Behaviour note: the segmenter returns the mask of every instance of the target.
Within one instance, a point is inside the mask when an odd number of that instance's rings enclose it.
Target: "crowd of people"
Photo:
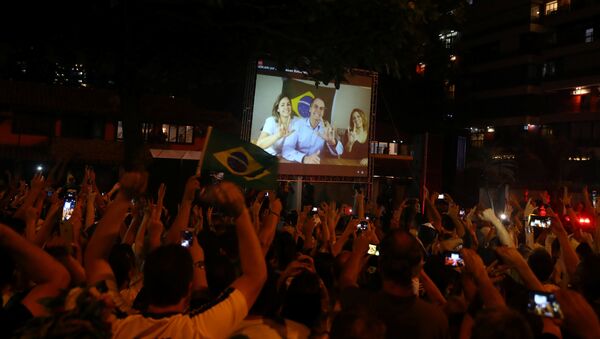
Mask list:
[[[165,201],[166,185],[148,190],[148,174],[141,171],[123,172],[114,187],[105,193],[97,187],[95,170],[88,168],[76,180],[77,174],[66,183],[56,172],[38,173],[29,180],[8,176],[0,188],[0,283],[3,298],[0,314],[0,337],[237,338],[600,338],[600,265],[599,212],[585,188],[577,202],[565,188],[558,198],[520,199],[510,197],[503,212],[479,206],[464,210],[447,194],[423,192],[423,199],[410,198],[396,205],[366,201],[361,189],[356,189],[353,206],[342,206],[330,201],[296,211],[284,210],[287,191],[244,191],[228,181],[204,185],[199,175],[188,178],[176,210],[169,211]]]
[[[280,94],[274,102],[271,116],[266,119],[256,144],[272,155],[276,155],[290,162],[309,164],[321,164],[321,155],[326,156],[343,157],[349,159],[356,159],[360,161],[360,165],[366,166],[368,153],[368,117],[362,109],[354,108],[349,114],[349,127],[343,136],[338,136],[336,130],[332,124],[323,117],[327,109],[324,99],[317,97],[312,100],[309,110],[309,117],[299,118],[293,115],[290,97]]]

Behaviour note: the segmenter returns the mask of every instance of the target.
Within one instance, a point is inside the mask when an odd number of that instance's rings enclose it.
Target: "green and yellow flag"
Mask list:
[[[261,148],[253,144],[241,140],[237,137],[219,132],[213,128],[208,140],[202,168],[203,172],[205,170],[224,173],[224,180],[232,181],[244,187],[252,188],[262,190],[273,190],[277,188],[278,158],[266,152]]]

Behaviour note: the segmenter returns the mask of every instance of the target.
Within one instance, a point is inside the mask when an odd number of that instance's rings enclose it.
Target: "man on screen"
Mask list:
[[[285,159],[291,161],[308,164],[320,164],[320,154],[325,145],[331,155],[337,156],[343,154],[343,146],[341,142],[336,139],[335,130],[328,122],[323,120],[323,116],[326,108],[324,100],[317,97],[312,102],[309,110],[310,114],[309,118],[304,118],[296,120],[292,128],[295,132],[285,139],[282,154]]]

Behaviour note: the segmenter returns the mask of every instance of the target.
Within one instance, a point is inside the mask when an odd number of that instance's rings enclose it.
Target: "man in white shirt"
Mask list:
[[[242,193],[234,184],[224,182],[211,188],[210,195],[214,203],[221,205],[234,215],[238,240],[242,274],[219,298],[200,310],[184,314],[188,308],[191,295],[194,269],[205,269],[202,263],[194,263],[188,250],[178,245],[169,245],[160,247],[148,255],[144,269],[144,286],[149,304],[145,314],[128,315],[125,319],[114,320],[112,324],[113,338],[155,338],[159,337],[184,338],[226,338],[244,318],[255,301],[266,279],[266,266],[258,238],[252,224]],[[107,260],[111,245],[118,236],[119,226],[125,218],[133,195],[145,191],[146,177],[139,173],[126,173],[121,180],[121,188],[116,198],[108,207],[88,245],[85,255],[86,272],[88,276],[88,283],[94,285],[105,280],[114,280],[114,275]]]

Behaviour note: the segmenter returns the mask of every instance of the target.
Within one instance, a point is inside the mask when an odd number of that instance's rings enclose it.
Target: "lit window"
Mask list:
[[[552,1],[550,1],[546,3],[545,8],[545,15],[549,15],[553,13],[557,12],[558,8],[558,1],[556,0]]]
[[[193,144],[193,136],[194,128],[193,126],[179,125],[171,125],[163,124],[161,129],[162,135],[163,140],[169,143],[180,143]]]
[[[117,134],[116,136],[117,140],[123,140],[123,123],[122,121],[118,121],[117,128]]]
[[[174,143],[193,144],[194,130],[194,126],[182,125],[175,125],[167,124],[155,125],[151,123],[141,123],[141,133],[144,140],[151,143]],[[118,121],[117,126],[117,140],[123,140],[123,125],[122,121]]]
[[[446,31],[439,34],[439,38],[444,44],[446,48],[450,48],[455,42],[458,38],[458,32],[454,30],[448,30],[450,31]]]
[[[585,31],[585,42],[588,43],[593,42],[594,40],[594,28],[587,28]]]
[[[540,16],[540,7],[537,5],[535,5],[531,7],[531,18],[534,19],[538,19]]]

